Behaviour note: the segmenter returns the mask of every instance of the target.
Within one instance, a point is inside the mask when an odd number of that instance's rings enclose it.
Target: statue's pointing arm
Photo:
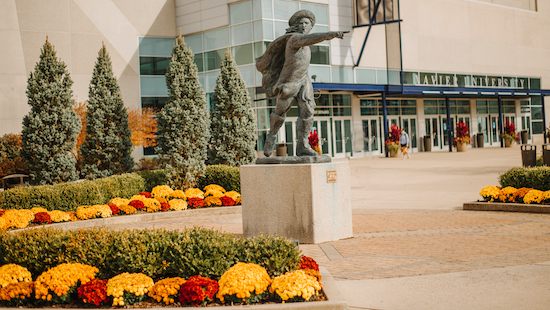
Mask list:
[[[334,38],[338,38],[342,39],[344,36],[344,32],[340,31],[336,32],[316,33],[306,34],[294,35],[289,39],[289,43],[296,47],[310,46],[315,44],[326,40],[330,40]]]

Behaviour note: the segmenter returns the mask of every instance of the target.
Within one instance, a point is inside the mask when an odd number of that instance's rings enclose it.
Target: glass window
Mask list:
[[[329,82],[331,81],[330,76],[330,66],[312,65],[309,68],[309,72],[312,82]]]
[[[166,84],[165,76],[140,76],[141,96],[153,96],[158,97],[168,96],[168,90]]]
[[[416,100],[401,100],[400,105],[401,103],[401,115],[416,115],[417,110],[416,109]]]
[[[416,81],[414,77],[418,75],[418,73],[412,72],[403,72],[403,78],[404,84],[409,85],[414,85]]]
[[[508,100],[504,100],[503,102],[502,100],[503,112],[504,113],[515,113],[515,102],[513,101]]]
[[[373,69],[363,69],[357,68],[355,69],[356,77],[356,82],[359,83],[370,83],[375,84],[376,82],[376,71]]]
[[[429,115],[437,115],[438,113],[437,104],[437,100],[424,100],[424,114]]]
[[[335,106],[351,106],[351,95],[347,94],[335,94],[333,95],[332,96],[332,105]]]
[[[260,20],[253,22],[253,40],[255,41],[259,41],[263,40],[262,27],[262,21]]]
[[[171,57],[140,57],[140,75],[164,75],[170,63]]]
[[[273,21],[269,20],[263,20],[262,23],[263,29],[262,34],[263,32],[263,39],[266,40],[274,40],[274,30]]]
[[[531,109],[531,117],[533,121],[536,120],[541,120],[543,119],[542,114],[542,106],[532,106]]]
[[[274,0],[274,19],[276,19],[288,21],[293,14],[299,10],[299,4],[298,2],[290,1],[278,0]]]
[[[218,74],[219,76],[220,71],[218,70],[214,71],[208,72],[205,73],[205,83],[204,88],[205,92],[213,92],[216,85]]]
[[[274,28],[275,36],[273,37],[277,38],[285,34],[286,33],[286,29],[289,27],[288,22],[280,21],[274,21]],[[269,38],[264,38],[267,39]]]
[[[250,86],[254,85],[254,80],[255,66],[251,65],[247,66],[241,66],[237,68],[239,71],[243,80],[244,80],[246,86]]]
[[[311,59],[310,63],[313,64],[321,64],[328,65],[329,63],[329,47],[327,46],[322,46],[312,45],[314,46],[310,46],[311,52]]]
[[[530,81],[530,89],[541,89],[541,79],[537,78],[531,78]]]
[[[262,11],[261,0],[252,0],[252,18],[253,20],[262,18]]]
[[[361,111],[361,115],[378,115],[378,101],[373,99],[361,99],[360,101]]]
[[[349,67],[332,67],[332,81],[336,83],[353,83],[353,68]]]
[[[237,65],[241,65],[253,63],[254,62],[253,53],[253,46],[250,42],[250,44],[246,44],[233,47],[232,48],[232,54],[234,59],[237,64]]]
[[[220,49],[218,50],[204,53],[205,67],[205,71],[218,69],[220,68],[221,60],[225,57],[224,52],[225,54],[225,49]]]
[[[194,55],[194,61],[197,66],[198,72],[200,72],[204,71],[204,57],[203,53],[199,53]]]
[[[172,38],[163,38],[143,37],[139,37],[139,55],[156,56],[170,56],[172,52],[173,45],[176,39]]]
[[[457,113],[460,114],[470,114],[470,101],[468,100],[457,100]]]
[[[164,105],[168,103],[169,99],[168,97],[141,97],[141,107],[144,108],[151,108],[158,112],[159,111],[164,107]]]
[[[239,3],[233,4],[229,6],[230,22],[231,24],[235,24],[251,20],[251,5],[250,1],[245,1]]]
[[[457,79],[458,87],[464,87],[471,86],[471,76],[469,75],[457,75]]]
[[[257,58],[261,56],[265,51],[265,47],[264,42],[255,42],[254,45],[254,57]]]
[[[319,24],[328,25],[328,7],[325,5],[321,5],[305,3],[301,3],[301,9],[305,9],[309,10],[314,13],[314,14],[316,18],[316,24]]]
[[[388,100],[386,101],[387,107],[387,115],[399,115],[399,100]],[[380,113],[382,116],[383,112],[383,108],[384,107],[380,106]]]
[[[498,110],[498,100],[488,100],[489,114],[495,114],[499,113]]]
[[[194,53],[198,53],[203,51],[202,40],[202,34],[197,34],[195,35],[186,36],[185,35],[184,40],[186,44]]]
[[[265,18],[273,18],[272,0],[262,0],[261,5],[262,3],[262,17]]]
[[[542,121],[533,121],[532,124],[532,128],[533,134],[542,134],[544,131],[544,126]]]
[[[488,114],[488,108],[487,101],[485,100],[476,100],[476,113],[479,114]]]
[[[330,95],[328,94],[322,94],[318,97],[320,98],[315,99],[317,107],[318,106],[330,106]]]
[[[377,80],[376,84],[386,84],[388,83],[388,79],[387,72],[386,70],[377,70],[376,72]]]
[[[229,28],[223,28],[221,29],[215,30],[204,33],[204,46],[205,50],[209,50],[221,48],[224,48],[230,45],[229,38]]]
[[[251,42],[252,40],[252,23],[245,23],[243,24],[238,25],[234,26],[231,26],[231,37],[232,45],[236,45],[244,43]]]

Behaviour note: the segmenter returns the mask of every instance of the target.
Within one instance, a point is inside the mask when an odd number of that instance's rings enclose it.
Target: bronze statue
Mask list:
[[[342,39],[345,32],[309,33],[315,24],[315,16],[310,10],[299,10],[289,20],[290,27],[286,30],[286,34],[278,38],[269,45],[265,53],[260,57],[256,59],[256,69],[263,74],[262,85],[268,97],[278,97],[275,111],[270,114],[270,129],[264,147],[264,153],[267,158],[273,153],[277,132],[284,123],[285,117],[295,99],[298,103],[299,113],[297,124],[297,141],[296,152],[297,156],[314,156],[318,153],[309,146],[308,135],[312,127],[314,111],[316,104],[313,97],[313,88],[308,72],[311,55],[309,46],[326,40],[330,40],[337,37]]]

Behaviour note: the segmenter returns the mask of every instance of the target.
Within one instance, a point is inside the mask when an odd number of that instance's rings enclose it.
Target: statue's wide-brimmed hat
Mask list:
[[[303,10],[297,11],[289,20],[289,25],[291,26],[293,25],[301,19],[303,18],[307,18],[311,20],[312,26],[316,25],[315,24],[315,16],[312,11],[306,10],[305,9]]]

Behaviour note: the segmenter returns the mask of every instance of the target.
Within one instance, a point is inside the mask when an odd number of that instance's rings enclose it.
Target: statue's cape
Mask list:
[[[285,52],[288,39],[292,34],[285,34],[274,41],[268,46],[264,54],[256,59],[256,69],[263,74],[262,85],[268,97],[272,97],[276,96],[278,92],[275,88],[284,65],[285,59]]]

